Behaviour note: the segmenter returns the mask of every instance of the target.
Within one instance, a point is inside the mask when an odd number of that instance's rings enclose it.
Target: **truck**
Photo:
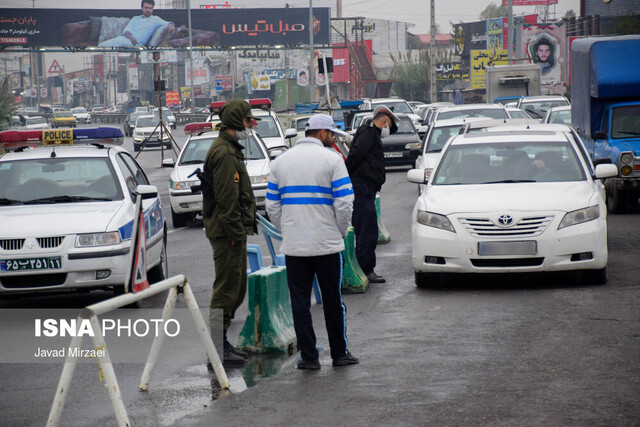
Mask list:
[[[605,163],[614,163],[618,168],[618,176],[606,179],[604,183],[609,211],[616,213],[624,213],[637,206],[640,192],[640,35],[591,37],[575,40],[571,46],[571,87],[572,125],[580,136],[594,164]]]
[[[541,95],[540,64],[511,64],[509,65],[503,65],[491,66],[486,68],[486,101],[490,103],[499,103],[504,104],[508,102],[516,102],[521,96],[537,96]]]

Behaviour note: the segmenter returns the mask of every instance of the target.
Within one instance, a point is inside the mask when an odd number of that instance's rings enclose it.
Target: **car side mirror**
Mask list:
[[[424,169],[412,169],[407,172],[407,177],[408,181],[413,183],[420,184],[424,184],[428,181]]]
[[[608,136],[606,132],[602,130],[599,130],[594,133],[594,139],[599,140],[604,140],[608,139]]]
[[[612,164],[598,164],[595,168],[595,179],[603,179],[618,176],[618,169],[616,165]]]
[[[162,167],[169,167],[173,168],[175,165],[175,160],[171,158],[166,158],[168,159],[163,159],[162,163]]]
[[[271,160],[275,159],[277,156],[281,154],[287,150],[287,146],[277,146],[268,149],[269,156]]]
[[[288,139],[293,138],[297,136],[297,132],[296,129],[292,128],[288,128],[290,129],[286,129],[285,134],[285,138]]]
[[[158,197],[158,190],[156,186],[152,185],[138,185],[136,188],[135,193],[140,194],[143,200]]]

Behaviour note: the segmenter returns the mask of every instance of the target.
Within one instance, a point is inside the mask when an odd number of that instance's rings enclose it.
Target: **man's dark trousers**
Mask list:
[[[226,237],[219,239],[209,239],[212,247],[216,275],[213,286],[213,293],[210,306],[210,322],[211,328],[217,331],[222,325],[225,335],[236,312],[244,300],[247,289],[247,257],[246,240],[237,241],[234,246]],[[222,311],[223,319],[218,318]]]
[[[356,239],[356,257],[361,268],[366,275],[375,271],[376,259],[375,251],[377,246],[378,234],[377,216],[375,206],[376,190],[370,186],[362,183],[353,183],[353,186],[355,198],[353,207],[352,222]]]
[[[332,360],[345,356],[347,350],[346,325],[346,308],[343,303],[341,297],[342,267],[342,257],[340,253],[309,257],[286,256],[287,277],[296,334],[303,361],[317,361],[319,356],[316,346],[316,339],[310,309],[313,279],[315,273],[322,295],[322,301]]]

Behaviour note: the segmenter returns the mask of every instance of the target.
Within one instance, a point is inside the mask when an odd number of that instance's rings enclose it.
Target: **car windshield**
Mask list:
[[[386,102],[381,102],[372,104],[372,109],[374,109],[378,106],[383,105],[389,107],[395,113],[401,113],[414,114],[414,112],[406,101],[388,101]]]
[[[483,117],[495,119],[501,119],[508,118],[506,111],[502,108],[478,108],[474,109],[461,109],[450,111],[440,111],[438,115],[436,120],[440,121],[441,120],[460,118],[479,117]]]
[[[46,120],[42,117],[30,117],[26,119],[26,125],[42,124],[46,124]]]
[[[54,117],[71,117],[72,115],[73,114],[69,111],[58,111],[54,113]]]
[[[208,151],[211,145],[217,136],[216,135],[209,138],[195,139],[190,140],[184,150],[179,163],[181,165],[192,164],[200,164],[204,163]],[[240,140],[239,142],[243,147],[243,153],[246,160],[260,160],[265,158],[265,154],[260,148],[259,143],[252,134],[246,139]]]
[[[437,153],[441,151],[446,143],[449,139],[451,137],[458,134],[463,125],[462,124],[458,125],[438,127],[433,128],[433,129],[429,135],[429,138],[426,144],[426,153]]]
[[[433,179],[433,185],[480,184],[530,182],[561,182],[586,180],[585,173],[571,145],[567,142],[514,142],[505,143],[469,144],[452,144],[444,153]]]
[[[551,111],[549,118],[548,123],[557,124],[566,124],[570,125],[572,120],[571,119],[571,110],[561,110],[557,111]]]
[[[416,132],[415,128],[412,123],[409,117],[403,116],[405,117],[400,117],[400,120],[398,124],[397,122],[398,129],[395,135],[404,134],[415,134]]]
[[[298,132],[306,130],[305,129],[305,127],[309,119],[310,118],[300,118],[302,119],[298,119],[295,123],[296,123],[295,127]]]
[[[136,122],[136,127],[154,127],[159,124],[158,123],[158,119],[154,117],[139,117]]]
[[[162,112],[162,116],[164,120],[168,120],[169,119],[173,120],[175,117],[172,112],[168,109],[163,108]],[[158,117],[159,115],[158,111],[154,111],[154,116]]]
[[[71,111],[72,113],[81,114],[87,113],[87,110],[85,108],[81,107],[76,107],[78,108],[73,108]]]
[[[280,132],[279,134],[278,128],[272,116],[260,116],[260,120],[258,122],[258,126],[257,133],[263,138],[276,137],[280,137]]]
[[[553,107],[564,106],[569,105],[568,101],[563,99],[561,100],[533,101],[529,101],[528,103],[526,99],[521,102],[520,108],[531,115],[534,118],[540,119],[544,117],[548,110]]]
[[[523,111],[519,109],[515,110],[509,110],[508,112],[511,118],[520,119],[530,119],[531,117],[529,116]]]
[[[107,158],[65,158],[58,157],[54,158],[8,161],[0,163],[0,204],[18,204],[63,203],[93,201],[120,200],[124,197],[114,171]]]
[[[636,105],[628,105],[626,106],[616,107],[612,109],[612,122],[611,137],[615,139],[624,138],[635,138],[640,137],[640,106]]]
[[[365,116],[366,115],[362,115],[358,116],[355,116],[353,125],[353,129],[357,129],[360,125]]]

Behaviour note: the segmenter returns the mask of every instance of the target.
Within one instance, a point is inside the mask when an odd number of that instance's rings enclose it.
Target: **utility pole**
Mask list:
[[[313,25],[313,11],[312,0],[309,0],[309,30],[310,46],[309,71],[309,75],[308,82],[309,80],[310,98],[310,103],[314,102],[315,81],[314,64],[314,48]]]
[[[508,50],[508,60],[510,64],[513,63],[513,48],[515,45],[515,30],[513,22],[513,0],[508,0],[508,41],[507,39],[508,44],[507,48]]]
[[[190,110],[193,114],[195,111],[194,93],[193,74],[193,70],[192,37],[191,11],[191,4],[190,0],[187,1],[188,14],[189,48],[190,77]]]
[[[435,7],[435,0],[430,0],[431,31],[430,40],[430,62],[429,60],[430,68],[430,93],[431,103],[437,102],[436,70],[436,52],[435,48],[436,34]]]

